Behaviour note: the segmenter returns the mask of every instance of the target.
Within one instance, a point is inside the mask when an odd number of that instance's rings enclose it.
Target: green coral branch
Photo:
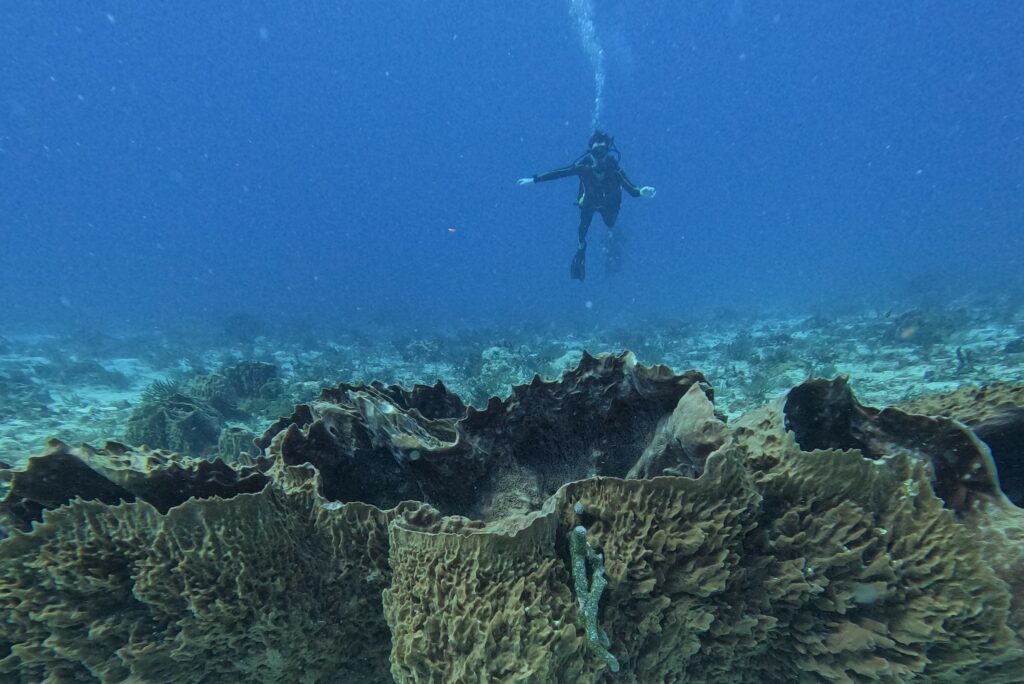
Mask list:
[[[619,662],[609,650],[610,642],[606,632],[597,624],[600,598],[608,583],[604,573],[604,562],[603,555],[595,551],[588,542],[586,528],[578,525],[569,534],[569,543],[575,591],[587,636],[587,642],[590,649],[604,660],[612,672],[619,672]],[[588,575],[588,564],[590,571]]]

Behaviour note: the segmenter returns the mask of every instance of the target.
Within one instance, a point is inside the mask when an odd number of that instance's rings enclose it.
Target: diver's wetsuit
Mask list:
[[[577,176],[580,182],[577,203],[580,209],[579,240],[580,245],[573,267],[573,277],[582,280],[584,271],[583,267],[586,244],[586,237],[595,212],[600,213],[606,226],[612,229],[617,218],[621,203],[623,189],[633,197],[639,197],[641,193],[639,188],[629,179],[619,165],[616,157],[609,153],[599,160],[592,153],[587,153],[569,166],[533,176],[534,182],[541,182],[573,176]]]

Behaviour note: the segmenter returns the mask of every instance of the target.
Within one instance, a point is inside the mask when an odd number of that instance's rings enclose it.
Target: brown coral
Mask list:
[[[1005,503],[995,465],[989,452],[970,430],[948,418],[913,415],[895,408],[878,409],[862,405],[857,401],[844,376],[831,380],[817,379],[807,381],[794,388],[779,402],[742,417],[736,424],[735,435],[747,445],[752,457],[768,464],[779,459],[778,450],[785,445],[784,434],[790,433],[803,451],[824,449],[853,450],[868,458],[879,459],[904,454],[923,464],[929,475],[934,490],[950,509],[969,516],[974,511],[993,502]]]
[[[345,501],[357,500],[388,508],[407,498],[425,501],[445,513],[490,520],[535,510],[564,483],[597,475],[625,476],[638,459],[660,423],[694,384],[710,398],[714,396],[703,375],[693,370],[678,376],[664,366],[644,367],[628,351],[618,356],[583,356],[579,366],[554,383],[536,378],[529,384],[516,387],[504,402],[494,397],[483,411],[467,407],[440,384],[432,388],[420,386],[409,392],[376,384],[367,386],[342,385],[322,392],[318,400],[298,407],[291,418],[276,422],[259,441],[269,454],[290,464],[312,463],[322,474],[326,498]]]
[[[1011,406],[1024,407],[1024,383],[997,382],[991,384],[976,386],[963,386],[952,392],[936,395],[926,395],[898,404],[897,408],[909,413],[955,418],[969,425],[976,425],[1001,412],[1004,407]]]
[[[392,633],[391,672],[397,682],[582,682],[595,680],[595,664],[587,662],[585,643],[574,622],[574,602],[566,567],[556,552],[557,520],[551,513],[535,516],[523,527],[511,529],[500,525],[484,529],[460,527],[443,533],[396,521],[390,530],[392,583],[383,593],[384,613]]]
[[[388,632],[380,608],[380,593],[391,577],[387,561],[387,523],[395,513],[357,504],[330,509],[312,492],[295,489],[288,493],[267,489],[260,493],[188,502],[162,515],[145,501],[114,506],[82,501],[49,514],[30,534],[17,533],[0,547],[0,610],[5,626],[0,641],[0,677],[5,681],[123,681],[170,682],[241,681],[264,682],[321,682],[342,676],[350,682],[380,682],[388,676]]]
[[[9,493],[0,502],[0,528],[28,530],[33,522],[41,520],[43,511],[58,508],[77,498],[113,504],[141,499],[152,504],[161,512],[193,498],[229,497],[239,493],[260,491],[269,480],[262,470],[269,466],[269,461],[250,465],[229,465],[219,460],[195,459],[164,451],[130,447],[110,440],[101,449],[84,444],[76,449],[56,439],[50,439],[44,453],[30,458],[24,467],[13,472]]]
[[[609,665],[586,629],[596,620],[625,682],[789,682],[1020,681],[1024,611],[1010,594],[1024,585],[1021,512],[1001,497],[987,450],[961,422],[859,405],[843,380],[806,382],[780,401],[727,426],[714,416],[712,392],[700,375],[639,366],[629,354],[585,359],[559,382],[534,381],[481,411],[468,409],[441,385],[407,392],[396,387],[340,385],[275,425],[261,441],[270,458],[242,466],[214,465],[112,444],[101,450],[52,444],[50,454],[14,476],[3,510],[16,529],[0,548],[0,674],[7,681],[107,681],[596,682],[607,678]],[[569,533],[581,527],[609,586],[583,618],[570,569]]]
[[[1024,506],[1024,383],[999,382],[980,386],[965,386],[946,394],[924,396],[898,405],[901,410],[911,413],[952,418],[966,424],[991,450],[993,459],[998,467],[1002,489],[1017,506]]]

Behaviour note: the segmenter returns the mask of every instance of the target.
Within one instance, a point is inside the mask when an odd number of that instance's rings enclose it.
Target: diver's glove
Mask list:
[[[526,185],[533,184],[535,181],[533,177],[525,177],[517,180],[517,184],[520,186],[524,186]]]
[[[651,186],[644,186],[640,188],[640,195],[645,198],[651,198],[655,197],[656,193],[656,189]]]

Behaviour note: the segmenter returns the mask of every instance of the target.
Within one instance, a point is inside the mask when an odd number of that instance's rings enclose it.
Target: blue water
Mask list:
[[[573,2],[210,3],[85,1],[3,4],[0,15],[0,323],[4,330],[38,327],[145,327],[186,320],[202,323],[243,311],[267,319],[448,327],[510,321],[585,326],[732,309],[756,312],[860,304],[884,308],[920,297],[940,302],[963,293],[1021,293],[1024,210],[1024,4],[1012,2],[792,2],[739,0],[661,3]],[[518,188],[514,179],[564,165],[583,152],[595,115],[615,137],[632,180],[658,188],[654,200],[624,198],[625,262],[620,274],[606,274],[594,257],[584,285],[567,277],[576,239],[575,180]],[[599,246],[605,229],[595,220],[590,242]],[[586,12],[594,31],[581,34],[580,12]]]

